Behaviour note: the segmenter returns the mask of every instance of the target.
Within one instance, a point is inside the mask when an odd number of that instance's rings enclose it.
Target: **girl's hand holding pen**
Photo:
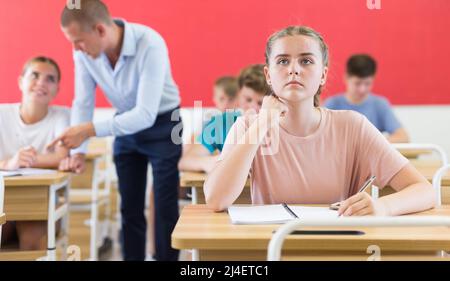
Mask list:
[[[360,216],[371,215],[384,216],[389,215],[386,207],[380,199],[374,200],[368,193],[364,192],[360,192],[345,200],[341,202],[338,212],[339,215],[348,216]]]

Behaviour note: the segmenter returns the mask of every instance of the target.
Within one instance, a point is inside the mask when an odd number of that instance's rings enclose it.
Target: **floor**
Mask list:
[[[122,258],[120,244],[118,240],[118,236],[120,228],[120,223],[116,221],[112,223],[112,232],[111,236],[112,242],[112,247],[103,251],[102,248],[100,251],[99,260],[108,261],[122,261]],[[191,255],[190,251],[180,251],[179,261],[191,260]],[[186,205],[190,204],[190,200],[179,200],[180,210]],[[153,261],[151,254],[149,253],[147,256],[146,261]],[[149,212],[145,212],[146,214]]]

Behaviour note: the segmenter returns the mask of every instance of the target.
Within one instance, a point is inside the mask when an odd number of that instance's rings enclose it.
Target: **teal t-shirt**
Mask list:
[[[241,114],[237,109],[233,111],[227,111],[219,115],[213,116],[210,121],[206,123],[202,130],[201,134],[198,136],[197,141],[201,143],[212,155],[216,149],[222,151],[225,140],[228,133],[232,126],[236,121]]]

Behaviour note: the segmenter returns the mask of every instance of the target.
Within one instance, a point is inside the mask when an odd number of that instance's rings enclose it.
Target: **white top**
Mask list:
[[[48,113],[44,119],[34,124],[25,124],[20,117],[19,108],[20,104],[0,104],[0,160],[4,160],[11,157],[21,148],[28,146],[32,146],[36,149],[38,153],[46,153],[45,148],[51,141],[62,133],[70,124],[70,112],[68,108],[56,106],[49,107]]]

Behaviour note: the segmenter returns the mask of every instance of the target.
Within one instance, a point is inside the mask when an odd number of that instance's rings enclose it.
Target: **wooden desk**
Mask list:
[[[24,176],[4,177],[5,187],[10,186],[8,187],[19,186],[32,186],[47,185],[51,185],[63,183],[69,181],[69,173],[58,172],[54,174],[44,175]]]
[[[197,172],[182,172],[180,176],[180,188],[191,188],[192,192],[191,194],[192,198],[192,204],[205,204],[205,196],[203,190],[203,186],[205,181],[207,177],[207,173]],[[250,179],[248,179],[244,189],[234,204],[247,204],[251,203],[250,184]]]
[[[183,187],[203,187],[204,182],[206,179],[207,175],[206,173],[198,172],[182,172],[180,176],[180,186]]]
[[[353,236],[321,235],[303,235],[289,236],[284,245],[284,254],[295,258],[328,259],[360,259],[365,260],[371,255],[366,252],[370,245],[380,246],[382,259],[439,259],[434,252],[440,250],[450,250],[450,228],[444,227],[359,227],[338,228],[365,231],[364,235]],[[189,205],[184,208],[172,235],[172,246],[177,249],[197,249],[200,260],[266,260],[268,244],[274,232],[280,225],[232,225],[227,212],[215,213],[204,205]],[[429,215],[450,216],[450,206],[446,206],[424,212],[418,215]],[[339,229],[335,227],[313,227],[304,229]]]
[[[94,261],[98,260],[98,249],[102,244],[98,245],[98,241],[104,241],[104,237],[99,235],[105,234],[109,237],[110,231],[110,182],[107,174],[109,171],[106,164],[108,151],[106,142],[101,139],[95,139],[89,142],[88,154],[86,154],[85,171],[81,174],[73,175],[71,183],[70,206],[70,243],[80,247],[83,258],[87,257],[86,253],[89,253],[89,259]],[[85,221],[90,221],[89,225],[86,225]],[[102,227],[107,228],[104,232]],[[104,224],[99,223],[104,220]]]
[[[4,213],[0,213],[0,248],[1,246],[1,241],[2,229],[2,225],[6,223],[6,217]]]
[[[432,151],[428,149],[411,149],[403,148],[401,149],[397,149],[403,156],[409,159],[415,159],[422,155],[427,155],[432,153]]]
[[[434,175],[441,166],[439,161],[410,160],[411,162],[422,175],[431,183]],[[441,188],[441,198],[442,204],[450,204],[450,171],[443,175],[441,183],[442,187]],[[391,194],[395,192],[395,190],[388,186],[379,191],[379,196],[385,196]],[[367,192],[371,193],[370,187]]]
[[[60,172],[50,175],[34,176],[4,177],[5,189],[4,210],[7,215],[9,221],[32,221],[34,220],[47,221],[47,256],[48,260],[55,260],[56,256],[56,221],[62,218],[62,230],[64,234],[67,234],[68,195],[70,178],[69,174]],[[64,200],[56,206],[58,192],[63,192]],[[66,242],[64,246],[68,246]]]
[[[83,173],[72,176],[71,187],[73,189],[92,189],[95,180],[100,183],[106,181],[106,176],[100,168],[104,163],[106,155],[106,151],[97,150],[95,151],[90,151],[86,154],[85,169]]]
[[[425,176],[425,178],[431,182],[435,173],[441,166],[436,165],[432,165],[420,164],[421,163],[415,164],[413,163],[414,165],[421,174]],[[449,171],[443,175],[442,180],[441,182],[442,186],[450,186],[450,171]]]
[[[4,213],[3,213],[1,214],[0,215],[0,225],[2,225],[6,223],[6,217]]]
[[[89,151],[86,155],[85,157],[87,161],[94,160],[98,158],[104,157],[106,154],[106,150],[97,150],[93,151]]]

